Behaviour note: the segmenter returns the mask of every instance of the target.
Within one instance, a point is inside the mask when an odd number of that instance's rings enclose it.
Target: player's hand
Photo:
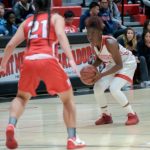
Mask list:
[[[73,70],[73,72],[75,72],[78,76],[79,77],[80,77],[80,73],[74,60],[69,60],[69,63]]]
[[[93,80],[94,80],[94,83],[101,79],[102,77],[102,73],[98,72],[95,76]]]
[[[138,57],[134,57],[136,58],[136,62],[139,63],[140,63],[140,59],[139,61]]]
[[[0,66],[0,74],[5,74],[6,72],[6,67]]]

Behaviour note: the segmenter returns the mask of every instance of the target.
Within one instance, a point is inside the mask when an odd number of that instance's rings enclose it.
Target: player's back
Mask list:
[[[50,22],[49,29],[49,35],[48,32],[48,14],[46,13],[40,13],[42,14],[38,14],[36,19],[34,23],[34,27],[32,29],[32,34],[31,32],[31,28],[33,23],[33,19],[34,17],[32,16],[27,19],[24,26],[24,32],[26,40],[29,41],[30,39],[29,46],[27,48],[26,55],[39,54],[41,53],[53,55],[55,46],[57,43],[57,39],[54,27]],[[51,16],[52,18],[52,15]]]

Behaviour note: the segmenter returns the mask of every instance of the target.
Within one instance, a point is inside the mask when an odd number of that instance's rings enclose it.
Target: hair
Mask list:
[[[72,12],[74,11],[68,10],[66,12],[65,10],[64,17],[66,18],[70,18],[75,16],[76,15]]]
[[[16,15],[15,14],[15,12],[11,10],[10,10],[6,12],[4,16],[4,19],[7,20],[8,20],[9,16],[12,14]]]
[[[145,30],[142,35],[142,39],[145,41],[145,35],[148,33],[150,33],[150,30]],[[144,43],[145,43],[146,42],[144,42]]]
[[[99,4],[96,2],[91,2],[89,6],[89,8],[90,10],[95,7],[98,6],[99,8]]]
[[[93,28],[101,32],[103,31],[105,25],[104,24],[102,20],[99,16],[92,16],[88,18],[87,18],[85,23],[87,30],[89,28]]]
[[[149,19],[145,21],[143,27],[143,33],[146,29],[147,31],[147,27],[150,23],[150,20]]]
[[[39,13],[42,12],[47,12],[48,14],[48,22],[47,26],[48,24],[47,28],[48,32],[48,36],[49,38],[50,30],[50,12],[51,4],[51,0],[33,0],[33,4],[35,8],[35,10],[33,18],[33,23],[31,27],[30,37],[32,35],[32,31],[35,24],[35,22]],[[30,38],[28,41],[28,48],[30,45]],[[48,43],[50,46],[50,42],[48,37]]]
[[[142,40],[141,40],[143,45],[142,50],[142,51],[146,51],[147,50],[146,46],[147,48],[146,44],[145,39],[146,34],[149,33],[150,33],[150,30],[144,30],[144,32],[142,34]]]
[[[125,32],[123,36],[124,43],[126,48],[132,47],[133,51],[134,50],[136,49],[137,41],[136,34],[133,28],[129,27],[125,30]],[[130,42],[129,40],[128,42],[127,33],[129,30],[133,31],[133,35],[134,33],[133,38]]]

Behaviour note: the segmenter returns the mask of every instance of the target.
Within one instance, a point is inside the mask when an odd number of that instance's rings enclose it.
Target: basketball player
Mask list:
[[[101,114],[97,121],[94,124],[99,125],[113,123],[113,121],[110,112],[109,113],[107,102],[105,97],[104,92],[108,87],[110,91],[110,92],[116,101],[124,108],[127,113],[128,118],[126,122],[124,123],[127,125],[134,125],[138,123],[139,121],[137,114],[134,112],[127,98],[121,90],[121,89],[127,82],[132,84],[132,80],[136,67],[137,66],[135,57],[133,56],[131,52],[122,46],[117,43],[116,39],[110,36],[102,36],[102,32],[104,27],[103,23],[99,17],[95,16],[96,17],[91,17],[86,21],[87,35],[89,40],[95,51],[97,58],[93,65],[96,67],[103,63],[105,64],[105,67],[101,73],[98,73],[94,80],[95,80],[94,89],[94,94],[97,101],[99,105],[101,110]]]
[[[65,25],[64,20],[60,15],[56,14],[50,14],[51,0],[32,0],[35,8],[35,14],[24,21],[20,26],[17,32],[7,45],[4,51],[4,56],[1,63],[0,67],[0,71],[6,72],[6,65],[13,51],[19,44],[25,40],[27,41],[27,47],[25,51],[24,59],[23,64],[21,70],[20,77],[18,85],[18,91],[16,96],[13,100],[11,105],[10,112],[9,123],[6,130],[6,144],[7,148],[11,149],[15,149],[18,145],[15,137],[15,133],[14,129],[16,125],[17,121],[22,114],[26,105],[31,97],[32,96],[36,96],[35,90],[39,84],[40,80],[43,80],[46,85],[47,90],[49,94],[58,94],[63,104],[63,108],[64,121],[66,125],[68,134],[67,147],[69,149],[74,149],[84,147],[85,143],[76,137],[76,122],[75,107],[73,93],[71,84],[69,79],[66,73],[65,73],[56,56],[57,50],[55,45],[58,41],[64,50],[70,64],[74,71],[79,75],[69,44],[67,37],[64,30]]]

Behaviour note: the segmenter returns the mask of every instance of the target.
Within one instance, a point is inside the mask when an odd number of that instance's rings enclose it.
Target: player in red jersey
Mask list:
[[[18,144],[15,138],[15,134],[14,129],[16,125],[17,121],[22,114],[26,105],[32,96],[36,96],[36,89],[39,84],[40,80],[43,80],[46,86],[48,93],[53,94],[58,94],[63,103],[63,107],[64,121],[66,125],[68,134],[67,147],[68,149],[72,149],[84,147],[85,143],[76,137],[76,120],[74,99],[73,94],[72,87],[70,81],[68,77],[58,60],[56,55],[57,51],[56,47],[56,43],[59,42],[66,55],[71,66],[74,72],[75,72],[80,76],[73,58],[67,37],[64,30],[65,25],[64,20],[60,15],[56,14],[50,14],[51,2],[50,0],[32,0],[35,7],[35,14],[24,21],[18,28],[17,32],[7,45],[4,51],[4,55],[0,67],[0,71],[6,72],[6,65],[13,51],[19,44],[25,40],[27,41],[27,46],[25,52],[23,64],[21,69],[19,82],[18,85],[18,91],[16,96],[13,100],[11,105],[10,112],[9,123],[6,130],[6,146],[10,149],[14,149],[18,147]]]
[[[128,118],[126,122],[124,123],[127,125],[134,125],[138,123],[139,121],[137,114],[134,111],[127,98],[123,92],[121,90],[122,87],[127,83],[133,84],[132,83],[133,76],[137,65],[136,60],[134,56],[130,51],[119,44],[117,42],[113,37],[109,36],[102,36],[102,32],[104,27],[104,25],[102,21],[99,17],[95,16],[87,19],[86,22],[87,34],[88,38],[94,49],[97,57],[96,61],[92,64],[96,67],[103,63],[106,65],[100,74],[99,72],[95,78],[94,93],[96,100],[98,103],[101,111],[101,115],[95,123],[97,125],[108,124],[113,122],[112,118],[109,111],[108,110],[107,101],[105,97],[104,91],[108,88],[109,88],[110,92],[116,101],[124,108],[127,113]]]

